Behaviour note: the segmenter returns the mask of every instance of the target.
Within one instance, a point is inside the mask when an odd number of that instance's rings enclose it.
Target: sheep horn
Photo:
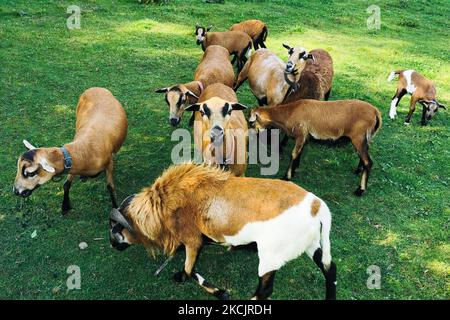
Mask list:
[[[285,72],[284,71],[284,76],[285,80],[290,87],[290,89],[289,87],[290,91],[289,95],[292,91],[296,91],[297,90],[299,86],[298,83],[291,81],[288,76],[289,73]]]
[[[115,208],[113,208],[110,213],[110,219],[118,223],[124,227],[129,231],[132,233],[134,233],[134,229],[132,227],[119,210]]]

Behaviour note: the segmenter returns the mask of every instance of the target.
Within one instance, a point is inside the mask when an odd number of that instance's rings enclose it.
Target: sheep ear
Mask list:
[[[194,98],[199,99],[199,97],[191,91],[189,89],[186,93],[186,95]]]
[[[160,88],[155,90],[155,93],[164,93],[168,92],[168,88],[166,87],[164,88]]]
[[[185,108],[185,111],[199,111],[201,104],[193,104]]]
[[[23,142],[23,143],[28,150],[32,150],[37,148],[35,147],[31,144],[31,143],[24,139]]]
[[[306,58],[305,61],[306,59],[310,59],[314,61],[315,61],[314,56],[310,53],[309,53]]]
[[[234,103],[232,104],[231,105],[232,109],[235,110],[243,110],[248,108],[244,105],[239,103]]]
[[[55,173],[55,169],[50,165],[44,157],[41,157],[39,161],[39,163],[45,171],[49,172],[50,173]]]
[[[214,26],[210,25],[211,26],[207,27],[206,31],[209,32],[212,28]]]
[[[447,110],[446,107],[438,102],[437,103],[439,108],[441,108],[445,110]]]
[[[288,51],[292,49],[289,45],[285,44],[283,44],[283,47],[287,49]]]

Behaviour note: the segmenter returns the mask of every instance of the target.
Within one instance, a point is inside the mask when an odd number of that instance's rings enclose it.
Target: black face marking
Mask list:
[[[222,109],[222,115],[224,118],[228,115],[231,115],[232,109],[228,103],[225,103],[224,107]]]
[[[26,152],[22,155],[22,159],[30,161],[34,161],[35,153],[36,155],[36,150],[30,150]]]
[[[25,178],[34,177],[37,173],[39,169],[36,170],[32,172],[26,172],[26,169],[29,167],[23,166],[22,169],[22,176]]]
[[[204,114],[209,118],[211,114],[211,111],[205,103],[203,106],[203,108]]]
[[[288,54],[291,55],[293,54],[294,50],[292,47],[290,50],[289,48]]]
[[[304,57],[306,52],[304,51],[299,54],[299,59],[300,59]]]

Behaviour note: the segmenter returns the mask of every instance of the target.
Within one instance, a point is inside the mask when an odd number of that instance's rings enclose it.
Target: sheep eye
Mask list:
[[[33,172],[30,172],[26,173],[26,177],[28,178],[33,177],[37,174],[37,170]]]
[[[299,58],[300,58],[304,57],[306,52],[304,52],[306,51],[302,52],[299,54]]]

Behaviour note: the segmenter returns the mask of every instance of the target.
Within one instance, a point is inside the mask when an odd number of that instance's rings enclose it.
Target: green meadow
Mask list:
[[[167,108],[163,95],[154,93],[155,88],[190,81],[202,54],[193,35],[195,24],[213,25],[215,31],[225,31],[232,23],[255,18],[263,20],[269,27],[267,46],[286,61],[288,55],[281,43],[328,50],[333,57],[335,74],[330,100],[353,98],[365,100],[379,108],[383,115],[383,126],[373,141],[370,149],[374,164],[367,193],[359,199],[352,194],[360,179],[352,173],[359,162],[351,145],[332,146],[315,143],[307,143],[293,181],[326,201],[333,215],[332,254],[338,268],[338,299],[450,299],[449,186],[450,182],[450,70],[449,31],[450,3],[445,0],[396,0],[375,2],[381,8],[381,30],[368,30],[366,21],[370,14],[366,10],[374,2],[353,0],[289,1],[248,1],[226,0],[224,4],[209,4],[199,0],[170,0],[168,5],[140,5],[137,0],[102,0],[46,1],[2,0],[0,8],[0,299],[213,299],[193,281],[178,285],[171,276],[182,268],[184,257],[182,252],[156,277],[152,274],[164,260],[164,256],[149,257],[142,246],[134,246],[123,252],[111,249],[108,238],[110,201],[103,174],[84,183],[76,179],[71,190],[73,209],[66,217],[60,214],[64,181],[47,183],[25,200],[11,193],[18,158],[25,150],[21,140],[26,139],[38,146],[60,146],[71,141],[74,134],[76,105],[78,98],[85,89],[96,86],[109,88],[126,110],[129,123],[128,139],[116,157],[115,181],[119,200],[151,184],[171,163],[170,152],[177,141],[172,141]],[[228,252],[221,246],[206,246],[196,268],[210,282],[229,291],[233,299],[249,299],[257,286],[257,254],[243,250]],[[395,82],[387,82],[388,73],[396,69],[415,69],[436,82],[438,99],[449,111],[441,111],[424,127],[420,125],[421,107],[417,107],[410,126],[402,125],[408,110],[409,95],[400,102],[397,119],[391,121],[388,116],[389,105],[396,88]],[[305,255],[289,263],[277,273],[272,299],[324,299],[324,280],[319,268]],[[67,290],[67,267],[78,265],[81,271],[81,290]],[[68,5],[81,7],[81,29],[69,30],[66,25]],[[368,268],[377,265],[381,272],[381,289],[367,289]],[[258,105],[246,82],[238,92],[239,101],[251,107]],[[273,178],[281,178],[286,171],[292,141],[283,154],[279,173]],[[259,165],[250,165],[246,176],[260,176]],[[189,128],[186,114],[180,127]],[[79,250],[79,242],[87,242],[88,248]]]

